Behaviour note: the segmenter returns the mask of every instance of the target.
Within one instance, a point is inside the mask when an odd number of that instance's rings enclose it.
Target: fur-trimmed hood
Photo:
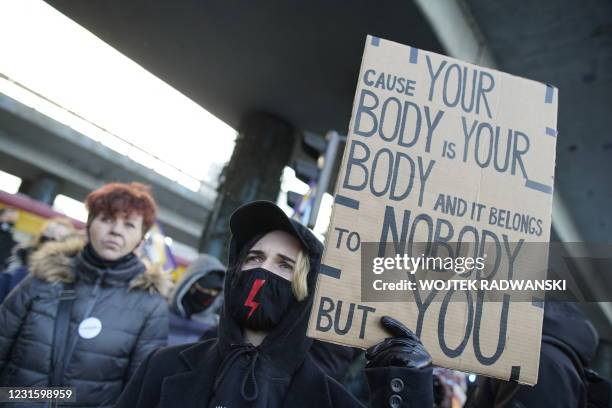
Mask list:
[[[50,242],[46,243],[39,249],[31,255],[29,262],[29,271],[36,277],[48,283],[71,282],[75,282],[75,276],[74,259],[80,251],[84,248],[86,241],[81,238],[73,237],[61,242]],[[139,274],[129,282],[130,289],[148,290],[151,293],[159,293],[166,298],[172,286],[171,277],[165,273],[160,265],[152,265],[145,263],[146,268],[144,273]]]

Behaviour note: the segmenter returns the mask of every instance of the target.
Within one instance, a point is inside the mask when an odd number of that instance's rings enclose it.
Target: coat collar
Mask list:
[[[333,408],[332,400],[328,382],[333,380],[329,379],[311,359],[308,355],[301,367],[295,373],[293,378],[286,398],[283,403],[283,407],[326,408]]]
[[[189,408],[195,408],[200,407],[212,397],[213,386],[217,372],[222,360],[216,339],[212,339],[205,342],[198,343],[182,351],[179,355],[189,370],[164,378],[162,385],[160,403],[160,408],[172,408],[176,407]],[[332,403],[327,376],[307,357],[302,365],[294,374],[283,407],[326,408],[332,408]]]
[[[48,283],[73,282],[76,280],[75,259],[85,246],[85,239],[77,237],[73,237],[64,241],[58,242],[48,242],[43,245],[31,255],[29,269],[35,277]],[[128,283],[130,289],[136,289],[149,291],[151,293],[160,293],[163,297],[168,293],[171,285],[171,279],[169,274],[165,273],[160,265],[151,265],[145,263],[146,268],[143,273],[139,273]]]
[[[212,339],[205,342],[197,343],[195,345],[184,350],[180,353],[180,357],[186,365],[189,370],[172,376],[167,377],[163,380],[161,392],[160,404],[160,408],[172,408],[176,407],[189,408],[196,408],[202,406],[203,401],[209,401],[212,395],[212,391],[216,373],[221,362],[221,358],[218,351],[216,339]]]

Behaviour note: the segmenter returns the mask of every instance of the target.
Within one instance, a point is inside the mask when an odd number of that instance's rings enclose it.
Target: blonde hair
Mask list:
[[[307,279],[310,268],[310,264],[308,255],[305,250],[301,249],[298,254],[296,259],[292,281],[292,290],[295,297],[299,301],[304,300],[308,295],[308,288]]]

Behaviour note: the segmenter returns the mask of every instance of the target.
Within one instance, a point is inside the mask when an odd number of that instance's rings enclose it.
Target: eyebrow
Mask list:
[[[284,260],[292,263],[295,264],[295,260],[285,255],[278,253],[276,255]],[[246,254],[248,255],[252,255],[250,254],[257,255],[266,255],[264,251],[258,250],[248,250],[250,251]]]
[[[295,264],[295,260],[294,260],[291,258],[281,254],[278,254],[278,256],[286,261],[290,262],[294,264]]]

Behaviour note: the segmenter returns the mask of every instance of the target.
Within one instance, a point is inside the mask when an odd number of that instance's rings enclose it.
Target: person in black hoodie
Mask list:
[[[587,367],[594,356],[598,345],[598,334],[593,326],[575,303],[559,302],[546,302],[545,309],[538,381],[533,387],[511,382],[484,377],[480,378],[473,394],[466,403],[467,408],[536,408],[540,407],[573,408],[587,407],[588,389],[580,372],[581,367]]]
[[[168,345],[191,343],[198,341],[203,334],[210,330],[216,336],[217,327],[219,319],[219,311],[223,302],[223,285],[226,267],[216,258],[207,254],[200,254],[189,266],[184,272],[175,286],[168,301],[170,313],[170,329]]]
[[[362,405],[337,382],[322,372],[308,352],[312,342],[306,332],[323,246],[308,229],[290,219],[273,202],[257,201],[240,207],[231,217],[230,228],[232,233],[228,272],[225,283],[225,300],[221,315],[218,337],[192,345],[175,346],[156,351],[143,362],[117,403],[116,408],[173,407],[223,407],[227,408],[250,407],[358,407]],[[377,407],[432,407],[433,401],[431,358],[416,336],[394,319],[384,316],[380,323],[391,332],[392,336],[367,350],[368,364],[366,369],[371,389],[371,405]]]

